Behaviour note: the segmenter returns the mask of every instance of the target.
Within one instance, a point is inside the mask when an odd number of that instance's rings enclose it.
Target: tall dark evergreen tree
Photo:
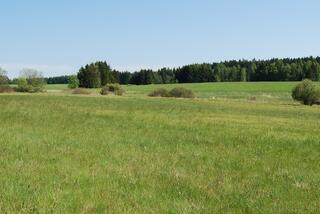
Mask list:
[[[105,85],[109,83],[118,83],[119,81],[118,73],[117,71],[113,71],[109,65],[104,61],[97,61],[97,62],[89,64],[84,67],[81,67],[78,73],[78,78],[80,83],[80,87],[93,88],[97,88]]]
[[[101,83],[100,74],[98,67],[94,64],[89,64],[91,65],[86,65],[85,67],[81,67],[79,71],[77,76],[79,80],[79,85],[80,87],[89,88],[97,88],[101,87]]]
[[[132,75],[131,73],[126,71],[127,72],[119,72],[119,82],[120,84],[124,84],[125,85],[130,83],[130,78],[131,80]]]
[[[100,81],[102,86],[103,86],[109,83],[113,83],[114,82],[114,78],[113,77],[111,67],[104,61],[105,62],[97,61],[99,62],[95,62],[95,66],[97,66],[97,68],[100,74]]]

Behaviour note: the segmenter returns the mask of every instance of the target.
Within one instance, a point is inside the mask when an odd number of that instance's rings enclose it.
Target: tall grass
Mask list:
[[[31,95],[0,95],[0,213],[14,213],[18,212],[31,213],[37,212],[76,213],[122,212],[135,213],[149,212],[196,213],[251,213],[298,213],[319,211],[320,157],[320,111],[319,107],[305,107],[301,105],[264,103],[230,100],[194,100],[152,99],[144,97],[115,97]]]

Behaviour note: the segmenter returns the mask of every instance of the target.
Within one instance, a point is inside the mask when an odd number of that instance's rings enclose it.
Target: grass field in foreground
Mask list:
[[[41,95],[0,95],[0,213],[22,212],[29,213],[39,212],[44,213],[92,213],[111,212],[148,213],[153,212],[192,213],[288,213],[319,212],[320,166],[320,110],[318,106],[311,107],[288,103],[262,103],[235,99],[219,100],[189,100],[141,97],[105,97],[39,94]]]

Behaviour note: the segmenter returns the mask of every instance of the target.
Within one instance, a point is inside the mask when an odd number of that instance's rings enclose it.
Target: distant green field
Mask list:
[[[179,87],[183,87],[191,89],[199,93],[225,92],[289,92],[298,82],[230,82],[228,83],[193,83],[181,84],[147,85],[142,86],[130,85],[125,87],[130,91],[143,92],[148,92],[156,88],[161,87],[168,88]]]
[[[108,96],[97,96],[98,89],[92,90],[93,95],[72,95],[65,85],[47,85],[48,93],[38,94],[0,94],[0,213],[213,213],[317,213],[320,209],[319,197],[320,181],[320,106],[309,107],[294,103],[290,98],[290,90],[296,83],[209,83],[207,84],[184,84],[183,86],[194,90],[198,96],[211,99],[192,99],[152,98],[144,96],[154,89],[160,87],[172,88],[177,85],[124,86],[128,94],[122,97]],[[257,100],[248,99],[251,96],[257,96]]]
[[[232,82],[228,83],[202,83],[180,84],[172,84],[150,85],[144,85],[140,86],[134,85],[127,85],[123,86],[127,93],[127,95],[146,95],[152,91],[158,88],[164,88],[171,89],[175,87],[184,87],[193,90],[196,94],[198,98],[227,98],[242,99],[246,99],[254,97],[259,100],[291,100],[291,91],[293,87],[298,83],[296,82]],[[47,90],[63,90],[67,89],[67,85],[47,85]],[[100,89],[89,89],[94,93],[98,93]]]
[[[181,84],[153,85],[139,86],[131,85],[124,87],[129,93],[142,94],[146,94],[157,88],[164,88],[171,89],[175,87],[184,87],[192,90],[196,93],[197,97],[204,98],[213,98],[211,97],[220,98],[249,98],[255,95],[257,98],[266,99],[270,98],[277,99],[286,99],[290,98],[291,89],[298,83],[294,82],[252,82],[248,83],[234,82],[229,83],[203,83]]]
[[[46,87],[47,90],[63,90],[68,89],[67,84],[47,84]]]

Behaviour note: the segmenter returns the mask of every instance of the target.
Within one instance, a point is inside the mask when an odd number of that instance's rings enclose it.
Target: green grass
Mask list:
[[[142,86],[130,85],[126,88],[137,92],[147,92],[155,88],[160,87],[170,88],[179,87],[184,87],[192,90],[196,92],[201,93],[222,92],[235,92],[233,91],[242,92],[286,92],[290,91],[297,82],[231,82],[227,83],[194,83],[180,84],[148,85]]]
[[[0,94],[0,213],[82,213],[126,212],[131,213],[264,213],[317,213],[320,209],[319,197],[320,179],[320,106],[304,106],[285,99],[267,100],[263,102],[229,98],[227,93],[247,93],[251,96],[260,91],[264,93],[289,93],[292,87],[284,83],[274,83],[277,89],[265,84],[259,90],[258,83],[248,84],[248,90],[242,84],[198,84],[185,86],[194,88],[197,93],[215,93],[219,88],[225,99],[202,99],[188,100],[184,99],[150,98],[145,96],[149,91],[159,86],[128,86],[129,95],[122,97],[113,97],[70,95],[66,93],[30,94]]]
[[[66,84],[47,84],[46,87],[47,90],[64,90],[68,89],[68,85]]]
[[[242,82],[232,82],[230,83],[207,83],[177,84],[155,85],[138,86],[132,85],[126,86],[125,89],[131,93],[136,94],[146,94],[155,89],[163,87],[169,89],[176,87],[184,87],[190,89],[196,93],[197,97],[204,98],[220,98],[247,99],[251,97],[262,100],[268,99],[269,100],[287,100],[292,98],[290,96],[292,88],[298,83],[294,82],[252,82],[248,83]]]
[[[184,87],[190,89],[195,92],[195,93],[198,98],[233,99],[240,99],[244,100],[254,98],[259,101],[283,101],[287,102],[291,100],[291,91],[293,87],[298,83],[296,82],[251,82],[247,83],[243,82],[233,82],[229,83],[204,83],[182,84],[172,84],[150,85],[144,85],[140,86],[134,85],[127,85],[123,86],[126,91],[126,96],[145,96],[152,91],[158,88],[164,88],[171,89],[175,87]],[[68,85],[46,85],[49,92],[52,90],[66,90]],[[99,89],[89,89],[92,93],[99,94]]]

